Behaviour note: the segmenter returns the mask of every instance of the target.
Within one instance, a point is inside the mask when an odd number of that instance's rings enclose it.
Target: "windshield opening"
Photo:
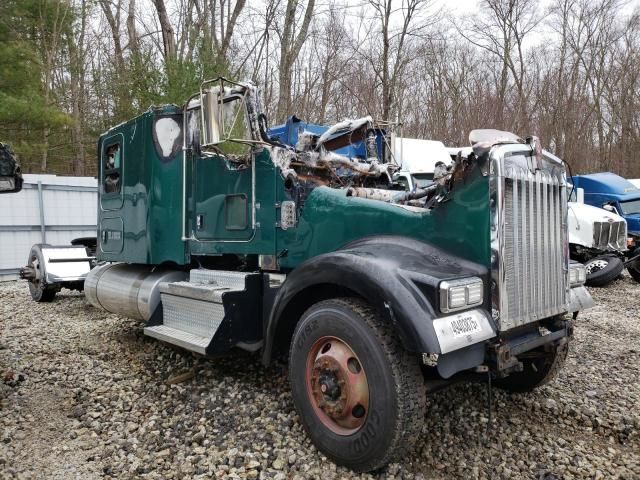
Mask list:
[[[632,200],[628,201],[620,202],[620,208],[623,215],[629,215],[640,214],[640,199],[635,199],[637,200]]]
[[[433,178],[434,174],[432,173],[419,173],[417,174],[413,174],[414,181],[418,188],[425,188],[433,183]]]

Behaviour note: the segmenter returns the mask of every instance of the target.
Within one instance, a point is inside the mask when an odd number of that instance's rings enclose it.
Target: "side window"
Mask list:
[[[248,126],[248,120],[246,114],[246,105],[243,97],[237,96],[225,98],[222,111],[223,137],[244,140],[251,138]],[[217,145],[218,150],[225,155],[234,157],[238,160],[247,159],[251,152],[251,146],[247,144],[228,141],[224,141]]]
[[[122,154],[122,150],[120,142],[116,142],[107,144],[103,152],[103,191],[105,194],[114,193],[119,193],[121,189]]]
[[[399,176],[396,180],[398,184],[399,184],[403,186],[405,190],[409,190],[409,183],[407,178],[403,176]]]

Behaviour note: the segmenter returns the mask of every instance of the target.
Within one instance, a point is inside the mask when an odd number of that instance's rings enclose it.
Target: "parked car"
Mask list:
[[[584,192],[584,203],[598,207],[619,215],[627,221],[628,241],[624,264],[630,274],[636,281],[640,282],[640,188],[623,178],[611,172],[603,172],[594,174],[572,176],[571,180],[574,186]]]
[[[14,193],[19,192],[22,188],[23,179],[20,166],[17,160],[14,152],[11,147],[7,144],[0,142],[0,193]]]

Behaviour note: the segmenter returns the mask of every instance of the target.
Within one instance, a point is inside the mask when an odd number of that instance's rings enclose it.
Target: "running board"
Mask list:
[[[181,330],[163,325],[157,325],[159,326],[148,327],[144,328],[144,334],[157,339],[186,349],[204,355],[206,354],[206,350],[211,340],[210,338],[197,335]]]
[[[180,281],[161,284],[159,288],[161,297],[163,317],[161,325],[155,325],[144,328],[144,334],[200,354],[206,354],[207,350],[220,326],[225,318],[225,308],[223,302],[224,293],[245,291],[245,278],[249,273],[230,271],[217,271],[201,269],[195,269],[190,272],[189,281]]]

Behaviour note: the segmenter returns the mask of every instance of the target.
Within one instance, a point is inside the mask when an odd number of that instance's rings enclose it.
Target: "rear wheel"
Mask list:
[[[33,300],[37,302],[49,302],[53,300],[57,291],[57,287],[46,284],[46,274],[44,266],[44,259],[39,245],[34,245],[31,250],[29,256],[28,266],[32,268],[35,273],[34,277],[28,281],[29,290]]]
[[[410,449],[420,435],[426,409],[426,392],[418,359],[403,349],[391,326],[383,321],[375,310],[360,300],[344,298],[323,301],[307,310],[297,325],[291,345],[289,360],[290,378],[293,400],[304,427],[318,449],[334,461],[357,471],[370,471],[397,460]]]
[[[624,268],[624,264],[618,257],[612,256],[599,256],[593,258],[585,263],[586,275],[586,285],[591,286],[605,286],[617,278],[622,272]]]

